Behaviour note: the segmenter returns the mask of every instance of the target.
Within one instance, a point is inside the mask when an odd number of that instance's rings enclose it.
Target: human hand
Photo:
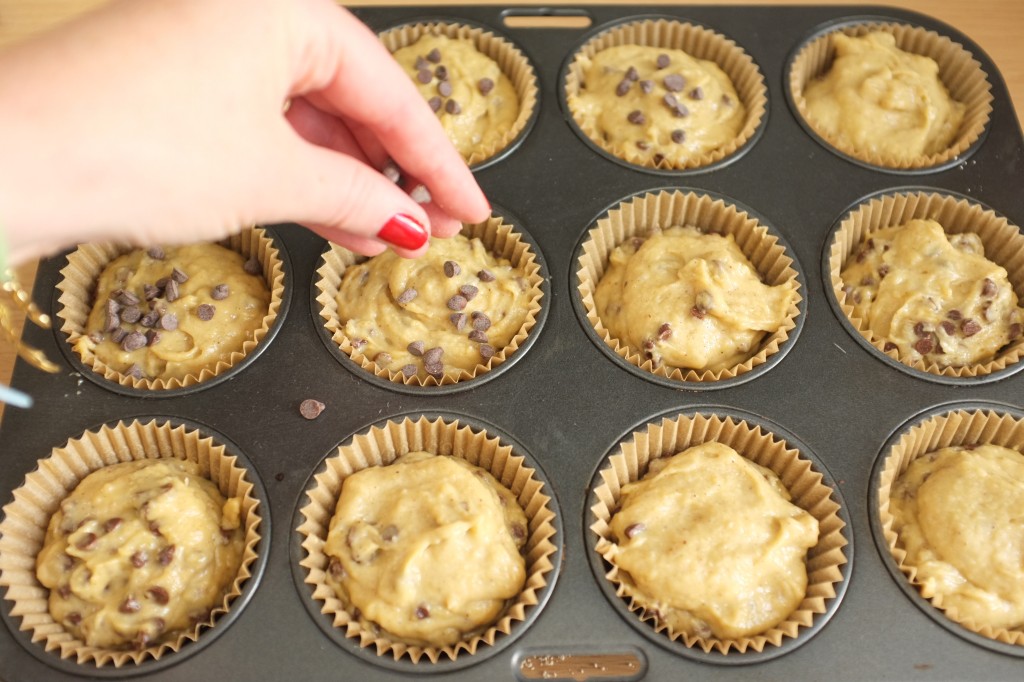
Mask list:
[[[489,212],[487,201],[426,103],[371,31],[330,0],[122,0],[42,37],[0,54],[0,223],[7,230],[12,263],[79,242],[111,239],[142,244],[216,240],[249,224],[297,221],[342,246],[371,256],[391,243],[401,255],[416,256],[425,249],[427,230],[444,237],[456,233],[462,223],[483,220]],[[421,206],[379,172],[390,156],[404,171],[410,187],[421,182],[431,191],[432,203]]]

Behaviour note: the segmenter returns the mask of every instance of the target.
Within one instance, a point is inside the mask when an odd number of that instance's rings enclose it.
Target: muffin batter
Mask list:
[[[459,234],[447,239],[432,239],[425,256],[413,260],[402,258],[389,251],[346,269],[337,295],[338,315],[348,338],[357,351],[389,371],[423,379],[428,375],[440,379],[447,371],[472,371],[479,365],[486,366],[491,357],[510,343],[526,321],[531,301],[530,287],[523,275],[506,260],[491,255],[480,240]]]
[[[270,294],[262,273],[262,266],[253,259],[246,263],[240,254],[219,245],[206,243],[133,251],[112,261],[102,272],[97,285],[94,302],[81,343],[92,349],[96,358],[118,372],[140,379],[179,379],[228,360],[262,325],[269,308]]]
[[[499,618],[508,601],[520,593],[525,582],[525,562],[520,552],[527,538],[527,518],[512,493],[487,472],[456,457],[438,456],[425,452],[409,452],[388,466],[363,469],[345,479],[323,551],[330,559],[326,579],[350,611],[366,625],[379,625],[388,635],[406,643],[439,647],[450,645],[486,628]]]
[[[835,59],[827,74],[807,84],[804,94],[812,125],[834,141],[837,146],[858,153],[883,156],[904,160],[942,152],[955,140],[966,110],[965,105],[952,99],[939,77],[937,63],[928,57],[905,52],[896,47],[894,35],[876,31],[860,38],[837,33],[832,39],[835,47]]]
[[[917,568],[916,579],[925,598],[941,597],[942,608],[955,608],[958,618],[993,627],[1018,628],[1024,626],[1024,530],[1020,513],[1024,505],[1024,454],[996,445],[981,445],[976,447],[947,447],[915,459],[893,486],[890,503],[894,529],[908,554],[903,564]]]
[[[715,370],[731,367],[754,354],[762,338],[782,326],[797,293],[791,282],[768,287],[730,236],[705,233],[694,227],[670,227],[645,239],[637,238],[625,241],[611,253],[606,271],[597,286],[594,297],[597,313],[609,333],[637,353],[642,353],[657,366]]]
[[[579,93],[568,97],[569,106],[581,128],[595,130],[601,137],[596,141],[633,162],[674,166],[682,165],[687,160],[713,151],[733,140],[744,126],[745,109],[727,75],[714,62],[693,58],[684,51],[634,45],[609,47],[595,54],[585,71]]]
[[[707,638],[733,639],[752,636],[772,628],[793,612],[804,598],[807,586],[806,551],[818,543],[818,522],[812,515],[789,502],[790,494],[774,473],[749,461],[724,444],[711,442],[690,448],[670,458],[653,460],[644,479],[623,486],[619,510],[611,519],[611,530],[617,546],[610,558],[620,570],[629,595],[675,632]]]
[[[208,618],[210,610],[220,605],[239,569],[243,547],[239,499],[225,500],[212,482],[202,477],[195,463],[173,459],[153,459],[114,464],[95,471],[81,481],[50,519],[43,547],[36,560],[37,579],[50,590],[49,609],[54,620],[89,646],[111,649],[141,648],[173,638]]]
[[[409,75],[440,120],[450,139],[463,156],[468,159],[475,151],[492,149],[501,143],[518,116],[519,104],[515,88],[495,61],[478,51],[470,40],[452,39],[445,36],[424,35],[411,45],[398,50],[392,55]]]
[[[885,351],[896,350],[901,359],[950,366],[961,366],[990,360],[1006,345],[1021,336],[1024,315],[1005,269],[986,259],[980,236],[969,232],[947,235],[940,224],[931,220],[913,220],[904,225],[876,230],[860,247],[841,274],[847,302],[875,337],[885,341]]]

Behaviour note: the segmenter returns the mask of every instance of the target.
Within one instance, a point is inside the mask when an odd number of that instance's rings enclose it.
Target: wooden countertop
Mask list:
[[[971,3],[960,0],[890,0],[871,4],[897,7],[921,12],[953,26],[982,46],[998,67],[1006,82],[1020,120],[1024,99],[1024,51],[1020,44],[1020,33],[1024,26],[1024,3],[1020,0],[977,0]],[[25,38],[89,9],[103,4],[106,0],[0,0],[0,47]],[[553,6],[561,3],[544,0],[522,0],[515,2],[452,0],[423,0],[419,2],[386,0],[359,0],[345,4],[352,6],[441,5],[461,5],[488,4]],[[703,2],[682,2],[658,0],[642,0],[642,4],[688,5],[692,4],[743,5],[854,5],[859,3],[844,0],[718,0]],[[0,382],[9,383],[15,356],[13,349],[0,344]],[[19,269],[20,281],[29,282],[34,275],[34,265],[30,264]],[[574,4],[630,4],[624,0],[591,0]]]

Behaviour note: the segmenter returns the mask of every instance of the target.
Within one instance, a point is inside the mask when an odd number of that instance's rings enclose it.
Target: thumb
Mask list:
[[[369,256],[381,251],[380,244],[388,245],[403,257],[416,257],[424,253],[430,234],[430,220],[426,211],[400,188],[375,169],[352,157],[319,146],[301,143],[287,163],[278,167],[285,169],[281,183],[273,193],[287,219],[312,226],[323,237]]]

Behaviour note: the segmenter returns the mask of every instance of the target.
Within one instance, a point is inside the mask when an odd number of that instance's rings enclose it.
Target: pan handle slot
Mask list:
[[[518,29],[522,28],[533,29],[582,29],[589,28],[593,23],[592,19],[585,10],[574,8],[561,8],[541,7],[531,8],[527,7],[509,9],[500,14],[504,27]]]

